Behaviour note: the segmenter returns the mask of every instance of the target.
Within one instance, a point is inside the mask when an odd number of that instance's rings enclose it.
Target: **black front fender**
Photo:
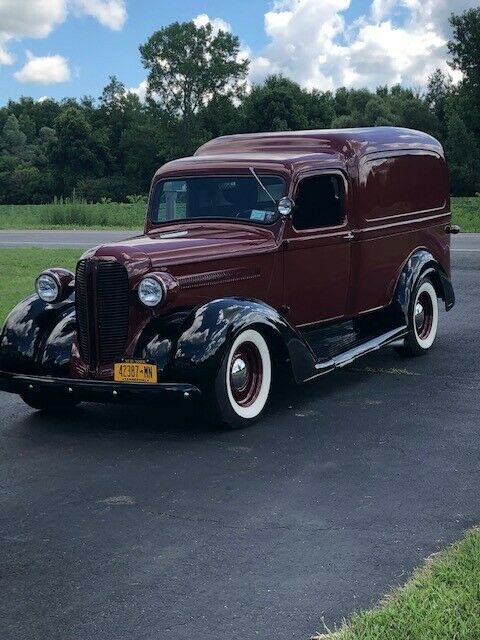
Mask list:
[[[73,296],[62,302],[54,305],[48,304],[39,299],[38,295],[32,295],[17,305],[8,316],[2,331],[0,341],[0,369],[16,373],[68,376],[70,363],[71,348],[75,333],[75,313]]]
[[[257,299],[233,298],[216,299],[190,311],[186,310],[176,312],[161,319],[158,323],[147,329],[144,338],[140,341],[136,356],[156,362],[159,367],[163,379],[194,384],[204,389],[210,385],[217,373],[223,358],[229,346],[239,332],[248,327],[256,327],[265,337],[271,350],[273,357],[290,363],[295,380],[301,382],[315,374],[315,356],[298,332],[273,308]]]

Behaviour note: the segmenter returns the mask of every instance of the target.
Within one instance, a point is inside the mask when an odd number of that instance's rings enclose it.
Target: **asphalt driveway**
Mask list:
[[[262,424],[247,431],[219,432],[200,422],[196,410],[86,406],[64,418],[47,418],[34,414],[15,397],[0,393],[0,562],[0,633],[3,640],[157,640],[304,639],[323,629],[322,616],[330,628],[357,609],[373,605],[392,585],[401,584],[425,557],[461,536],[466,529],[480,522],[480,252],[455,253],[453,274],[459,305],[449,314],[442,313],[439,341],[428,358],[403,360],[390,348],[275,401],[272,413]]]

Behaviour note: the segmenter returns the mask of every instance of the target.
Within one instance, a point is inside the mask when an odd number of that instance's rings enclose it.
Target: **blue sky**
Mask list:
[[[252,60],[250,81],[259,82],[269,73],[283,73],[308,88],[333,89],[342,85],[372,87],[399,82],[420,87],[436,67],[446,68],[446,41],[449,35],[448,18],[450,11],[460,11],[477,3],[473,0],[243,0],[236,2],[216,0],[87,0],[0,0],[0,103],[26,95],[35,97],[98,96],[111,75],[115,74],[130,88],[139,87],[146,77],[140,62],[138,48],[155,30],[176,20],[187,21],[206,14],[213,23],[230,29],[239,36],[246,53]]]

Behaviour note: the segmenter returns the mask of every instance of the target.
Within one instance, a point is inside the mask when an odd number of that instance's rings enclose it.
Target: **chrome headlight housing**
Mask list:
[[[73,294],[74,291],[75,277],[73,273],[63,268],[51,268],[41,273],[36,280],[35,285],[35,289],[40,299],[45,302],[51,304],[55,304],[63,301]]]
[[[140,283],[138,287],[138,296],[141,302],[147,307],[151,308],[159,306],[164,300],[166,296],[166,290],[165,285],[160,278],[157,278],[153,276],[146,276]]]
[[[60,282],[52,275],[47,273],[43,273],[36,279],[35,287],[37,294],[42,301],[49,303],[54,303],[58,301],[60,297]]]

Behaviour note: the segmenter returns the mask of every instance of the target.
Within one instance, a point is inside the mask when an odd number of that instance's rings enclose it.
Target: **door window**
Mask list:
[[[293,214],[293,225],[296,230],[303,230],[337,226],[343,223],[345,218],[345,209],[344,205],[345,195],[344,184],[340,176],[332,175],[319,175],[305,178],[299,184],[296,197],[296,204]]]

